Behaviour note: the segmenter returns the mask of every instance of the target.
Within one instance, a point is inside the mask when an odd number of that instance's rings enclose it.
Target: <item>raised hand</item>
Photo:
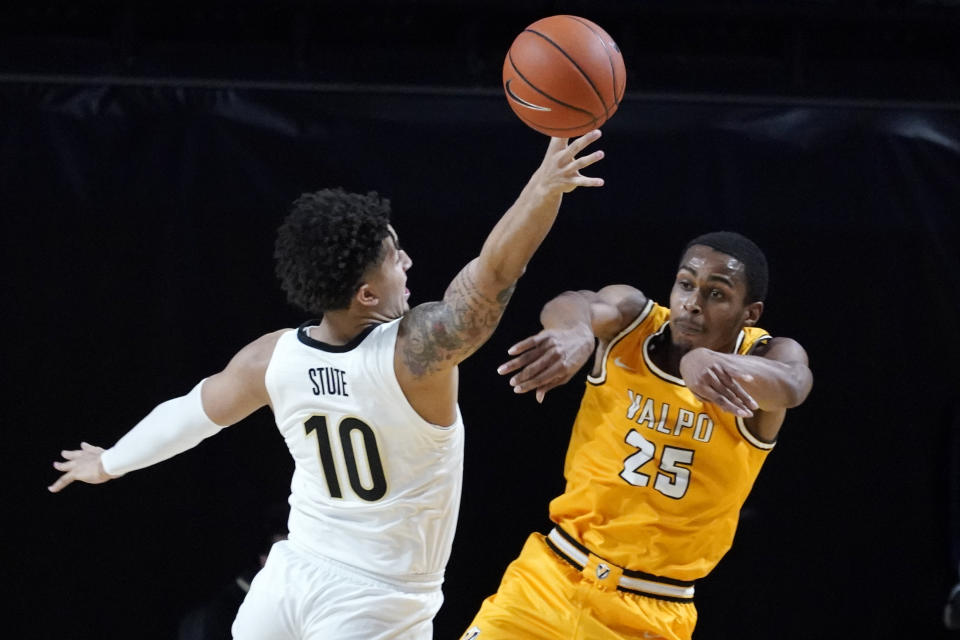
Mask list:
[[[551,138],[546,154],[534,177],[550,193],[567,193],[580,186],[593,187],[603,186],[604,182],[602,178],[589,177],[579,174],[581,170],[604,158],[604,151],[598,150],[582,157],[577,157],[585,148],[601,137],[601,130],[594,130],[568,143],[566,138]]]

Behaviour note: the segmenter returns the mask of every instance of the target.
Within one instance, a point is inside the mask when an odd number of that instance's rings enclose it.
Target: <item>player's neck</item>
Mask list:
[[[332,345],[343,345],[351,342],[354,338],[372,325],[381,324],[383,320],[366,316],[357,315],[348,310],[341,311],[329,311],[325,313],[319,325],[310,328],[309,333],[310,337],[321,342]]]
[[[694,348],[693,345],[674,342],[670,327],[652,340],[648,349],[649,358],[663,371],[680,378],[680,362],[683,357]],[[720,353],[735,353],[737,341],[734,339],[717,348],[707,346],[705,347]]]
[[[648,354],[652,361],[663,371],[671,375],[678,377],[680,376],[680,361],[685,354],[691,350],[688,346],[680,345],[673,343],[669,330],[662,333],[651,341],[648,348]]]

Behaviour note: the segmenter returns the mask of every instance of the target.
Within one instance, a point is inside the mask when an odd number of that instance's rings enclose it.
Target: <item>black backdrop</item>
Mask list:
[[[9,623],[31,638],[171,638],[179,615],[229,579],[251,552],[265,505],[286,498],[291,462],[266,410],[171,461],[101,487],[73,486],[58,496],[46,493],[58,452],[83,440],[108,446],[152,407],[220,368],[239,347],[268,330],[300,323],[303,315],[286,304],[272,276],[272,234],[296,194],[326,186],[377,190],[392,198],[400,237],[414,261],[409,280],[414,303],[437,298],[535,168],[547,141],[515,120],[498,91],[282,90],[90,83],[10,83],[0,85],[0,189],[5,261],[7,483],[5,598],[17,612]],[[561,290],[628,282],[665,301],[680,247],[692,234],[723,228],[744,231],[766,248],[771,264],[771,290],[762,326],[797,339],[808,349],[816,382],[808,403],[792,412],[749,501],[735,547],[698,589],[699,638],[945,638],[940,617],[947,590],[957,578],[950,557],[949,429],[956,411],[960,280],[956,216],[960,195],[960,115],[956,110],[821,102],[669,100],[629,94],[599,144],[608,157],[590,173],[606,178],[604,189],[571,193],[553,232],[532,262],[494,338],[462,368],[461,405],[468,428],[463,502],[435,637],[456,638],[531,530],[545,530],[547,501],[561,489],[563,453],[583,382],[582,375],[538,406],[531,397],[515,397],[494,372],[510,343],[536,330],[539,305]]]

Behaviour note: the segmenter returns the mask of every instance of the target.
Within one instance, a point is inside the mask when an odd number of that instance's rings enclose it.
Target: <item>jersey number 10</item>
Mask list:
[[[348,417],[341,420],[338,430],[343,457],[351,487],[358,497],[366,501],[376,501],[383,497],[388,489],[375,434],[369,425],[354,417]],[[326,416],[316,414],[305,421],[304,427],[308,437],[312,432],[316,434],[319,455],[330,494],[332,498],[343,498],[338,477]],[[371,486],[366,487],[362,484],[358,465],[357,452],[353,440],[353,432],[358,432],[362,438],[362,452],[369,474]]]

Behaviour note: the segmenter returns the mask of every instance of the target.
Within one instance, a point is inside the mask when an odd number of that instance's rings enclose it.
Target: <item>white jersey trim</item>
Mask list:
[[[606,378],[607,362],[610,352],[615,345],[644,321],[652,311],[655,303],[652,299],[648,299],[644,308],[636,318],[612,340],[608,344],[605,349],[601,361],[601,371],[599,376],[588,375],[587,380],[591,383],[597,385],[603,384]]]
[[[759,449],[766,450],[770,450],[774,448],[777,442],[766,442],[756,437],[747,427],[742,417],[736,416],[736,424],[741,435],[745,439],[753,446]]]

